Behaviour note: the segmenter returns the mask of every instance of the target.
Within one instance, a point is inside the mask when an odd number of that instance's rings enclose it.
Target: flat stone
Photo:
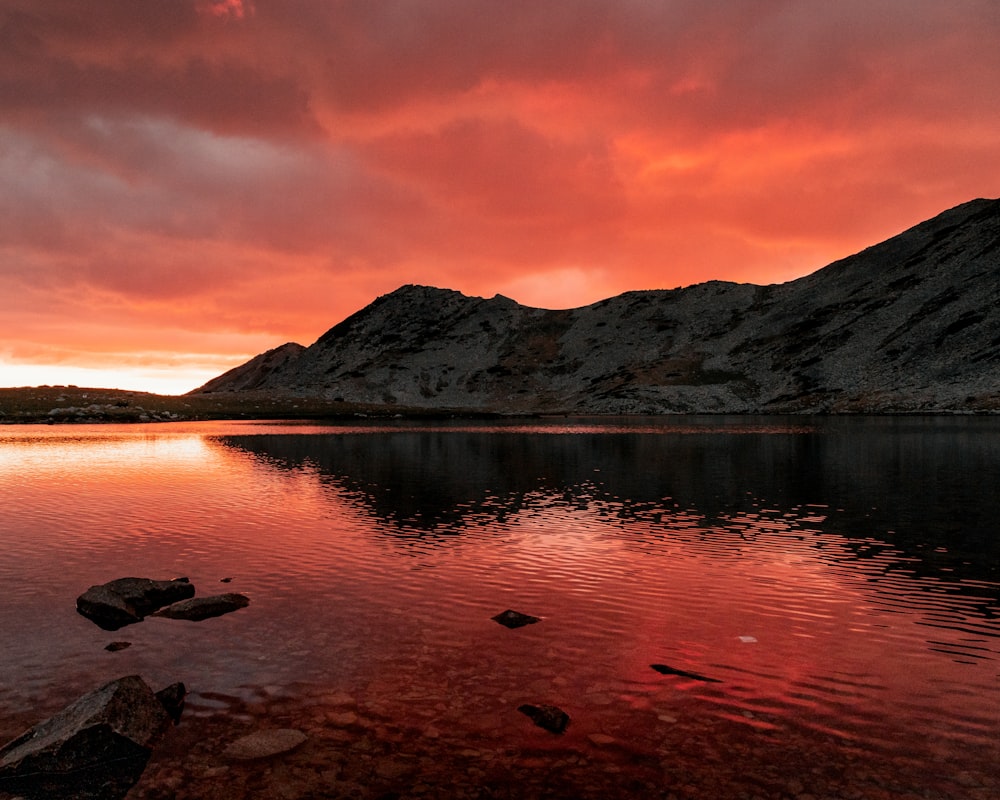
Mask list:
[[[249,598],[244,595],[236,593],[228,593],[220,595],[188,599],[171,605],[156,612],[152,616],[193,621],[198,621],[226,614],[248,606],[250,602]]]
[[[525,614],[509,609],[491,618],[505,627],[513,629],[539,622],[540,618]]]
[[[52,717],[40,723],[0,749],[0,790],[31,797],[122,797],[142,774],[156,740],[169,725],[170,718],[164,707],[141,677],[134,675],[117,679],[82,697]],[[101,787],[101,794],[93,794]]]
[[[556,734],[562,734],[570,722],[569,715],[555,706],[543,704],[538,705],[528,704],[523,704],[516,709],[530,718],[537,726]]]
[[[126,625],[137,623],[147,615],[162,607],[193,596],[196,588],[185,578],[164,581],[145,578],[128,577],[89,587],[87,591],[78,597],[76,603],[78,612],[106,630],[116,630]]]
[[[274,729],[256,732],[240,738],[229,744],[224,751],[225,756],[239,760],[250,760],[266,758],[288,752],[298,747],[309,739],[304,732],[294,729]]]
[[[131,642],[125,641],[115,641],[106,645],[104,649],[110,652],[117,652],[126,649],[131,646]]]

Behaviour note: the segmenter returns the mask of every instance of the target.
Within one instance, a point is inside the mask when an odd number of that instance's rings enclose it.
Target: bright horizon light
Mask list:
[[[105,369],[63,365],[19,364],[0,360],[0,388],[13,388],[47,386],[74,386],[82,388],[109,389],[144,392],[165,395],[179,395],[187,393],[226,371],[226,366],[216,371],[201,369],[158,370],[154,369]]]

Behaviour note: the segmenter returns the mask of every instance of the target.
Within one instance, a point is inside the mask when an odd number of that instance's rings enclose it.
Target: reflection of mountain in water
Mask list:
[[[664,433],[590,432],[559,434],[502,432],[497,430],[385,429],[374,432],[291,435],[243,435],[219,437],[221,444],[245,451],[280,469],[307,470],[351,497],[388,532],[399,536],[458,534],[466,526],[496,521],[529,507],[562,503],[577,507],[599,506],[623,518],[641,518],[667,529],[678,511],[701,518],[708,524],[736,515],[770,509],[792,517],[830,515],[823,529],[855,539],[858,556],[877,555],[882,548],[866,540],[877,539],[918,558],[908,569],[996,580],[1000,558],[1000,490],[1000,422],[984,419],[825,419],[781,432],[755,432],[734,427],[696,427]]]

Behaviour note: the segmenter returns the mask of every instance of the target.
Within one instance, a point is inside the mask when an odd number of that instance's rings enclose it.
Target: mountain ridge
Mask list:
[[[263,354],[196,389],[192,394],[254,390],[378,405],[507,413],[659,414],[664,413],[831,413],[1000,410],[1000,199],[977,199],[954,207],[899,234],[798,279],[771,285],[710,281],[676,289],[631,291],[574,309],[550,310],[527,307],[501,295],[486,299],[434,287],[407,285],[379,298],[329,329],[307,348],[290,342]]]

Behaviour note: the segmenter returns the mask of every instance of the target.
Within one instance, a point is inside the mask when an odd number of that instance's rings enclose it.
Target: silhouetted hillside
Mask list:
[[[499,295],[488,300],[430,287],[406,286],[382,297],[326,332],[311,346],[283,345],[208,383],[195,393],[260,390],[360,403],[506,412],[642,413],[705,412],[852,412],[1000,410],[1000,200],[973,200],[804,278],[778,285],[761,286],[713,281],[676,290],[630,292],[577,309],[553,311],[526,307]]]

